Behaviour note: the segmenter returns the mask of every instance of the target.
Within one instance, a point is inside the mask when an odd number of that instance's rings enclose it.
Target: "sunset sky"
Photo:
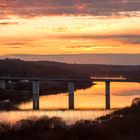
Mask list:
[[[45,54],[99,54],[121,54],[140,54],[140,0],[0,0],[0,55],[17,54],[40,54],[38,55]]]

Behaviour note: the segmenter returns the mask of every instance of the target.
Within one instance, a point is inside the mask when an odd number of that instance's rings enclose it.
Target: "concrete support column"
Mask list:
[[[39,110],[39,98],[40,86],[39,81],[34,81],[32,82],[32,86],[33,100],[33,110]]]
[[[106,109],[110,109],[110,81],[106,81],[106,85],[105,83],[106,87]]]
[[[68,84],[69,96],[69,109],[73,110],[74,108],[74,83],[73,82],[69,82]]]
[[[0,89],[6,89],[6,85],[5,80],[0,80]]]

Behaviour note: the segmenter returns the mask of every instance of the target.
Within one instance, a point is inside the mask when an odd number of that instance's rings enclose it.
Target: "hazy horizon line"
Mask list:
[[[4,56],[8,56],[19,55],[27,55],[40,56],[46,56],[59,55],[140,55],[140,53],[78,53],[74,54],[76,53],[72,54],[63,53],[57,54],[33,54],[19,53],[14,53],[16,54],[12,53],[10,54],[8,54],[0,55],[0,57]]]
[[[12,55],[8,55],[0,56],[0,59],[9,58],[25,60],[26,61],[51,61],[64,63],[73,64],[95,64],[118,65],[140,65],[140,54],[56,54],[50,55],[52,54],[47,55],[43,55],[35,54],[37,55],[31,54],[10,54]]]

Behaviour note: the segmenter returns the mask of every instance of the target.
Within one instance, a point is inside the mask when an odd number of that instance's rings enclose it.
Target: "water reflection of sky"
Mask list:
[[[101,82],[98,82],[97,85],[95,85],[85,90],[79,90],[75,91],[75,109],[100,109],[105,108],[105,83]],[[140,83],[111,83],[111,107],[114,108],[118,108],[127,106],[131,105],[132,100],[137,97],[140,97]],[[40,109],[67,109],[68,107],[68,93],[65,94],[61,93],[63,94],[45,96],[41,96],[40,99]],[[21,109],[32,109],[32,101],[29,102],[20,104],[19,107]]]
[[[93,120],[101,116],[111,113],[113,111],[105,110],[100,110],[92,111],[86,110],[82,111],[78,110],[74,111],[62,111],[58,110],[60,111],[15,111],[5,112],[7,111],[0,112],[0,122],[7,122],[14,123],[23,119],[32,119],[41,117],[45,116],[52,117],[59,117],[63,119],[63,120],[67,122],[67,124],[71,124],[79,120]]]

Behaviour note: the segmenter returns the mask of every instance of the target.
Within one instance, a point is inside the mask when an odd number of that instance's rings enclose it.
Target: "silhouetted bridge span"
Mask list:
[[[38,110],[39,108],[39,100],[40,86],[40,82],[54,81],[67,82],[68,84],[69,100],[69,109],[74,109],[74,83],[79,82],[105,82],[105,89],[106,109],[110,109],[110,83],[113,82],[140,82],[140,79],[134,79],[118,78],[103,78],[93,77],[90,79],[64,79],[66,78],[61,79],[49,78],[31,77],[0,77],[0,89],[5,89],[6,87],[6,81],[23,81],[32,82],[32,86],[33,100],[33,108],[34,110]]]

